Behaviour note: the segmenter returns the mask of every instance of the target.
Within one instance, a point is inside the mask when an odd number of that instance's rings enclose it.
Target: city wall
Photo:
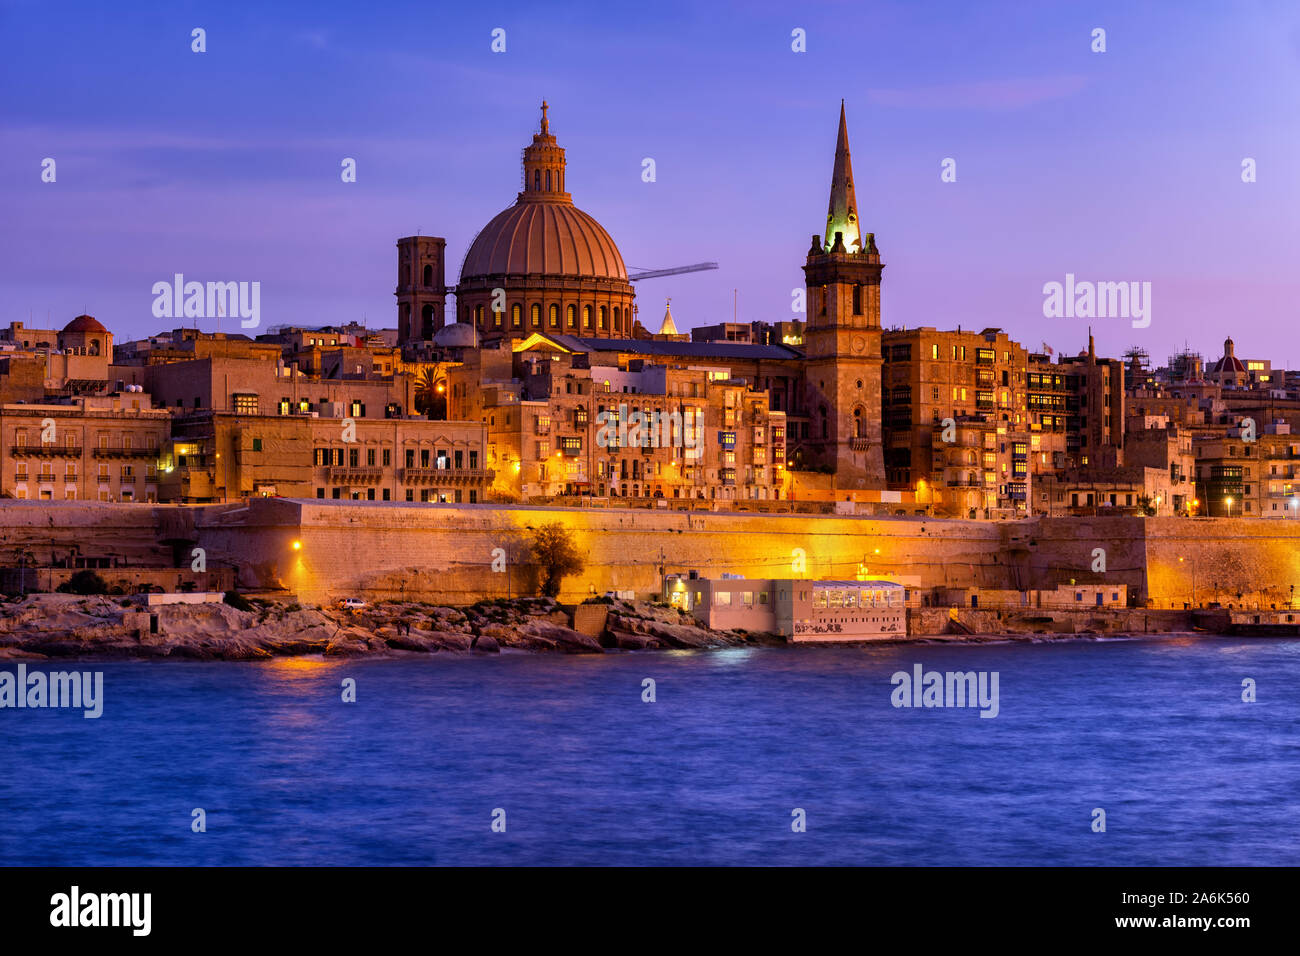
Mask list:
[[[122,565],[187,566],[193,547],[202,547],[208,563],[233,567],[243,588],[286,590],[311,603],[349,596],[457,603],[537,592],[529,550],[532,529],[555,520],[566,525],[587,557],[586,573],[566,580],[561,600],[572,601],[611,589],[658,593],[661,573],[695,569],[707,577],[730,573],[754,577],[854,578],[859,574],[905,577],[923,589],[939,587],[1019,590],[1075,583],[1124,583],[1139,604],[1180,610],[1184,603],[1285,606],[1300,580],[1300,521],[1118,517],[1029,519],[1015,522],[978,522],[919,518],[663,512],[640,509],[568,509],[483,505],[432,505],[254,498],[248,505],[193,506],[0,501],[0,567],[17,567],[20,560],[45,564],[76,552],[85,556],[109,556]]]

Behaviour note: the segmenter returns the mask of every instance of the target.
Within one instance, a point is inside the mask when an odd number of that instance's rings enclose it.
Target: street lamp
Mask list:
[[[1224,498],[1224,500],[1227,510],[1227,516],[1231,516],[1232,505],[1233,503],[1233,498],[1230,496]]]

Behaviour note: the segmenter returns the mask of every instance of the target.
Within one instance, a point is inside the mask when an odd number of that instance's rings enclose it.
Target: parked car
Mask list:
[[[349,610],[354,610],[364,608],[367,604],[363,601],[356,598],[348,598],[340,601],[340,607]]]

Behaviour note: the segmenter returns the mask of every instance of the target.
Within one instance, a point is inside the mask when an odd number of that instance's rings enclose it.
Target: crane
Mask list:
[[[634,282],[645,279],[702,271],[715,270],[719,268],[718,263],[714,262],[704,262],[691,265],[662,269],[641,271],[628,276],[629,281]]]

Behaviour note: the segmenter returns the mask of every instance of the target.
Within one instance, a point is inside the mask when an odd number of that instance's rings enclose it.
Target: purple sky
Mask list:
[[[286,4],[231,12],[223,2],[136,6],[10,2],[0,4],[0,210],[0,321],[59,326],[84,309],[126,338],[175,324],[151,317],[151,284],[183,271],[189,279],[261,281],[263,325],[366,322],[394,326],[395,238],[419,232],[447,238],[450,284],[473,234],[515,197],[521,155],[547,97],[575,202],[609,229],[629,265],[648,269],[715,259],[721,270],[640,283],[641,319],[656,328],[667,295],[681,328],[730,319],[735,288],[741,319],[787,319],[810,236],[823,228],[840,97],[846,100],[860,214],[885,259],[884,325],[1001,326],[1025,344],[1075,352],[1085,344],[1087,319],[1043,319],[1043,283],[1065,278],[1151,281],[1154,321],[1141,331],[1123,319],[1093,319],[1099,350],[1113,355],[1142,344],[1158,363],[1186,342],[1213,359],[1230,333],[1240,354],[1300,368],[1297,336],[1300,171],[1300,8],[1288,3],[1034,4],[898,3],[593,4]],[[340,182],[342,157],[358,159],[358,183]],[[207,29],[207,53],[190,52],[190,30]],[[57,183],[40,182],[42,158],[56,158]],[[1107,30],[1107,53],[1090,52],[1092,28]],[[957,183],[939,181],[944,157],[957,159]],[[489,51],[493,27],[506,28],[506,53]],[[1242,158],[1257,160],[1258,182],[1241,182]],[[790,51],[793,28],[806,29],[808,53]],[[642,158],[656,159],[657,183],[641,182]]]

